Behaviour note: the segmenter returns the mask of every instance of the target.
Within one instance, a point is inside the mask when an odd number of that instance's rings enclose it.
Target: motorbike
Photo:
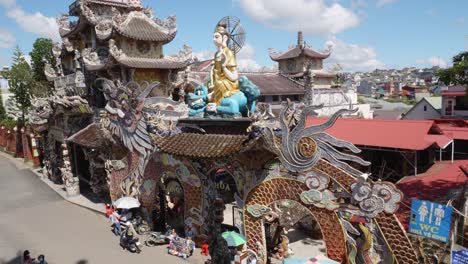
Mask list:
[[[120,245],[122,248],[127,250],[133,253],[141,253],[141,244],[138,239],[139,238],[132,237],[134,238],[128,238],[123,232],[120,238]]]
[[[143,220],[141,216],[138,215],[133,219],[131,221],[137,233],[140,235],[147,233],[150,229],[149,225],[147,224],[145,220]]]
[[[144,242],[146,246],[151,247],[170,243],[168,238],[171,233],[171,230],[169,230],[165,233],[159,232],[148,232]]]
[[[149,226],[146,222],[147,221],[143,220],[141,216],[136,216],[136,217],[130,220],[136,232],[140,235],[144,234],[150,231],[150,227]],[[125,221],[121,221],[121,224],[122,232],[125,232],[126,228]]]

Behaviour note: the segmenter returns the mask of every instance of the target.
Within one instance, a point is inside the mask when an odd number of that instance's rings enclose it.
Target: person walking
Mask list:
[[[31,258],[29,250],[25,250],[23,253],[22,264],[32,264],[34,260],[35,259]]]
[[[113,211],[109,218],[111,222],[113,227],[113,231],[116,236],[120,236],[121,232],[122,232],[121,229],[120,218],[122,217],[116,212],[118,211]]]
[[[49,263],[45,260],[45,256],[42,254],[38,256],[38,264],[47,264]]]
[[[109,219],[114,211],[113,207],[109,204],[106,204],[106,215]]]

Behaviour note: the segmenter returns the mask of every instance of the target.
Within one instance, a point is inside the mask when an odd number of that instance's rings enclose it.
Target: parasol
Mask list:
[[[140,207],[140,203],[136,198],[130,197],[123,197],[114,202],[114,204],[115,206],[120,209],[127,209],[136,208]]]
[[[228,245],[228,247],[236,247],[242,245],[246,243],[244,236],[232,231],[227,231],[223,233],[222,232],[222,237],[227,241]]]

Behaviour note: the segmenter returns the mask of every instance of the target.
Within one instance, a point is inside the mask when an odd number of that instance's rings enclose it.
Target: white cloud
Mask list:
[[[319,34],[324,35],[337,33],[356,26],[359,24],[359,18],[353,11],[344,7],[338,3],[327,3],[323,0],[258,0],[254,1],[248,0],[234,0],[239,2],[242,9],[251,17],[255,20],[272,27],[294,32],[301,30],[307,34]]]
[[[330,57],[326,62],[330,64],[336,63],[340,64],[344,71],[368,71],[373,70],[379,68],[385,68],[385,64],[379,60],[376,51],[372,47],[366,46],[359,46],[361,45],[347,43],[334,37],[325,43],[332,46],[332,53]]]
[[[247,43],[240,51],[237,55],[237,63],[239,71],[248,72],[254,72],[258,71],[263,67],[255,61],[255,50],[251,45]]]
[[[433,56],[428,58],[423,59],[419,59],[415,62],[418,64],[431,67],[436,66],[438,66],[442,68],[447,68],[448,64],[444,59],[437,57]]]
[[[0,42],[0,48],[11,48],[15,44],[16,40],[13,34],[9,31],[5,29],[1,28],[0,29],[0,37],[1,35]]]
[[[382,6],[390,4],[395,2],[399,0],[377,0],[377,4],[376,2],[377,7],[382,7]]]
[[[16,4],[16,0],[0,0],[0,5],[4,6],[6,8],[10,8],[15,6]]]
[[[196,58],[201,61],[212,59],[213,59],[214,55],[214,52],[209,50],[201,50],[203,51],[193,52],[193,57]]]
[[[466,19],[464,17],[460,17],[456,19],[456,21],[457,25],[462,26],[464,26],[466,23]]]
[[[23,31],[27,32],[32,33],[40,37],[50,38],[55,41],[60,41],[61,39],[58,32],[58,26],[56,22],[55,18],[46,16],[39,12],[31,13],[25,11],[17,4],[15,0],[0,0],[0,4],[6,9],[7,16],[15,21]]]

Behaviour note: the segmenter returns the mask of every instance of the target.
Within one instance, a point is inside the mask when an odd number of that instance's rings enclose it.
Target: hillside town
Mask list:
[[[325,42],[323,50],[311,44],[304,25],[295,27],[291,45],[263,51],[272,67],[246,71],[241,68],[242,52],[248,45],[251,23],[242,16],[223,15],[209,16],[213,28],[210,35],[189,39],[174,54],[170,52],[185,28],[192,29],[174,15],[162,18],[153,10],[151,1],[129,0],[71,0],[56,20],[57,39],[38,37],[27,55],[18,46],[13,50],[11,63],[0,70],[0,191],[5,195],[0,204],[0,263],[182,263],[230,264],[383,263],[430,263],[468,263],[468,190],[468,51],[462,50],[452,56],[452,64],[427,67],[404,67],[397,69],[344,70],[337,61],[337,56],[344,56],[337,47]],[[200,39],[206,48],[214,51],[210,59],[198,60],[192,47]]]

